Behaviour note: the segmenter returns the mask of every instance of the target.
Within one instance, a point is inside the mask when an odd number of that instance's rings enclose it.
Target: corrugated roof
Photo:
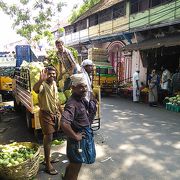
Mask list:
[[[101,1],[90,9],[88,10],[77,19],[74,23],[84,19],[89,16],[103,10],[108,8],[124,0],[101,0]]]
[[[167,47],[180,45],[180,35],[176,35],[178,36],[168,37],[167,37],[155,39],[148,40],[137,43],[130,44],[123,47],[122,48],[123,50],[127,50],[131,51],[132,50],[139,50],[152,49],[162,47]]]

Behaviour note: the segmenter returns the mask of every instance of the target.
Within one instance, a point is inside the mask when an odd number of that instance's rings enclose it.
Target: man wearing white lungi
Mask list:
[[[140,91],[140,87],[139,72],[141,71],[137,70],[136,71],[133,75],[133,102],[139,102]]]

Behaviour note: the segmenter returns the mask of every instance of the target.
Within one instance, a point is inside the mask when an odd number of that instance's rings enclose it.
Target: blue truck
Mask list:
[[[20,66],[24,60],[28,62],[37,61],[38,59],[33,52],[30,45],[16,45],[15,49],[16,51],[16,67],[20,67]]]

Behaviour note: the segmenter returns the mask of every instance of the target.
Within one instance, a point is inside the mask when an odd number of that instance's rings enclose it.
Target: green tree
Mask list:
[[[73,9],[71,16],[70,14],[69,22],[72,23],[77,20],[80,16],[88,10],[99,2],[101,1],[99,0],[83,0],[83,5],[78,8],[77,7],[79,6],[75,5],[74,7],[74,11]]]
[[[60,1],[48,0],[19,0],[16,4],[15,2],[10,4],[6,3],[6,1],[0,0],[0,10],[2,11],[6,14],[10,16],[13,21],[13,27],[20,36],[25,37],[31,44],[32,40],[37,42],[44,37],[48,37],[46,39],[50,41],[53,37],[52,33],[50,32],[50,28],[52,24],[52,23],[51,19],[55,19],[57,14],[61,12],[62,8],[66,4]]]

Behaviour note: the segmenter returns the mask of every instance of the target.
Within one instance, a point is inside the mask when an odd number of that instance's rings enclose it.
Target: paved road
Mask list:
[[[180,113],[170,112],[161,107],[152,108],[145,104],[135,104],[128,100],[118,97],[104,97],[102,100],[102,116],[101,129],[95,133],[95,137],[97,153],[97,159],[95,163],[91,165],[85,165],[83,166],[79,176],[79,180],[158,180],[179,180],[180,178]],[[66,160],[65,151],[65,144],[54,147],[52,151],[60,153],[61,162],[54,165],[60,172],[63,172],[66,164],[62,162],[62,160]],[[54,176],[50,176],[43,172],[44,165],[41,165],[36,179],[41,180],[61,180],[60,175]],[[31,138],[34,140],[33,136],[25,135],[23,131],[24,136],[18,139],[23,140],[26,138]],[[10,138],[0,136],[0,140],[6,139],[6,143]],[[8,129],[6,133],[7,134],[9,129]]]
[[[180,178],[180,113],[176,113],[168,111],[163,108],[151,108],[147,105],[143,104],[135,104],[128,100],[117,97],[109,97],[107,98],[103,98],[102,109],[103,114],[101,131],[98,132],[105,138],[105,142],[102,146],[102,143],[98,152],[98,157],[96,162],[89,170],[87,166],[81,173],[80,180],[86,179],[93,180],[135,180],[179,180]],[[100,162],[108,157],[112,157],[108,161]]]

